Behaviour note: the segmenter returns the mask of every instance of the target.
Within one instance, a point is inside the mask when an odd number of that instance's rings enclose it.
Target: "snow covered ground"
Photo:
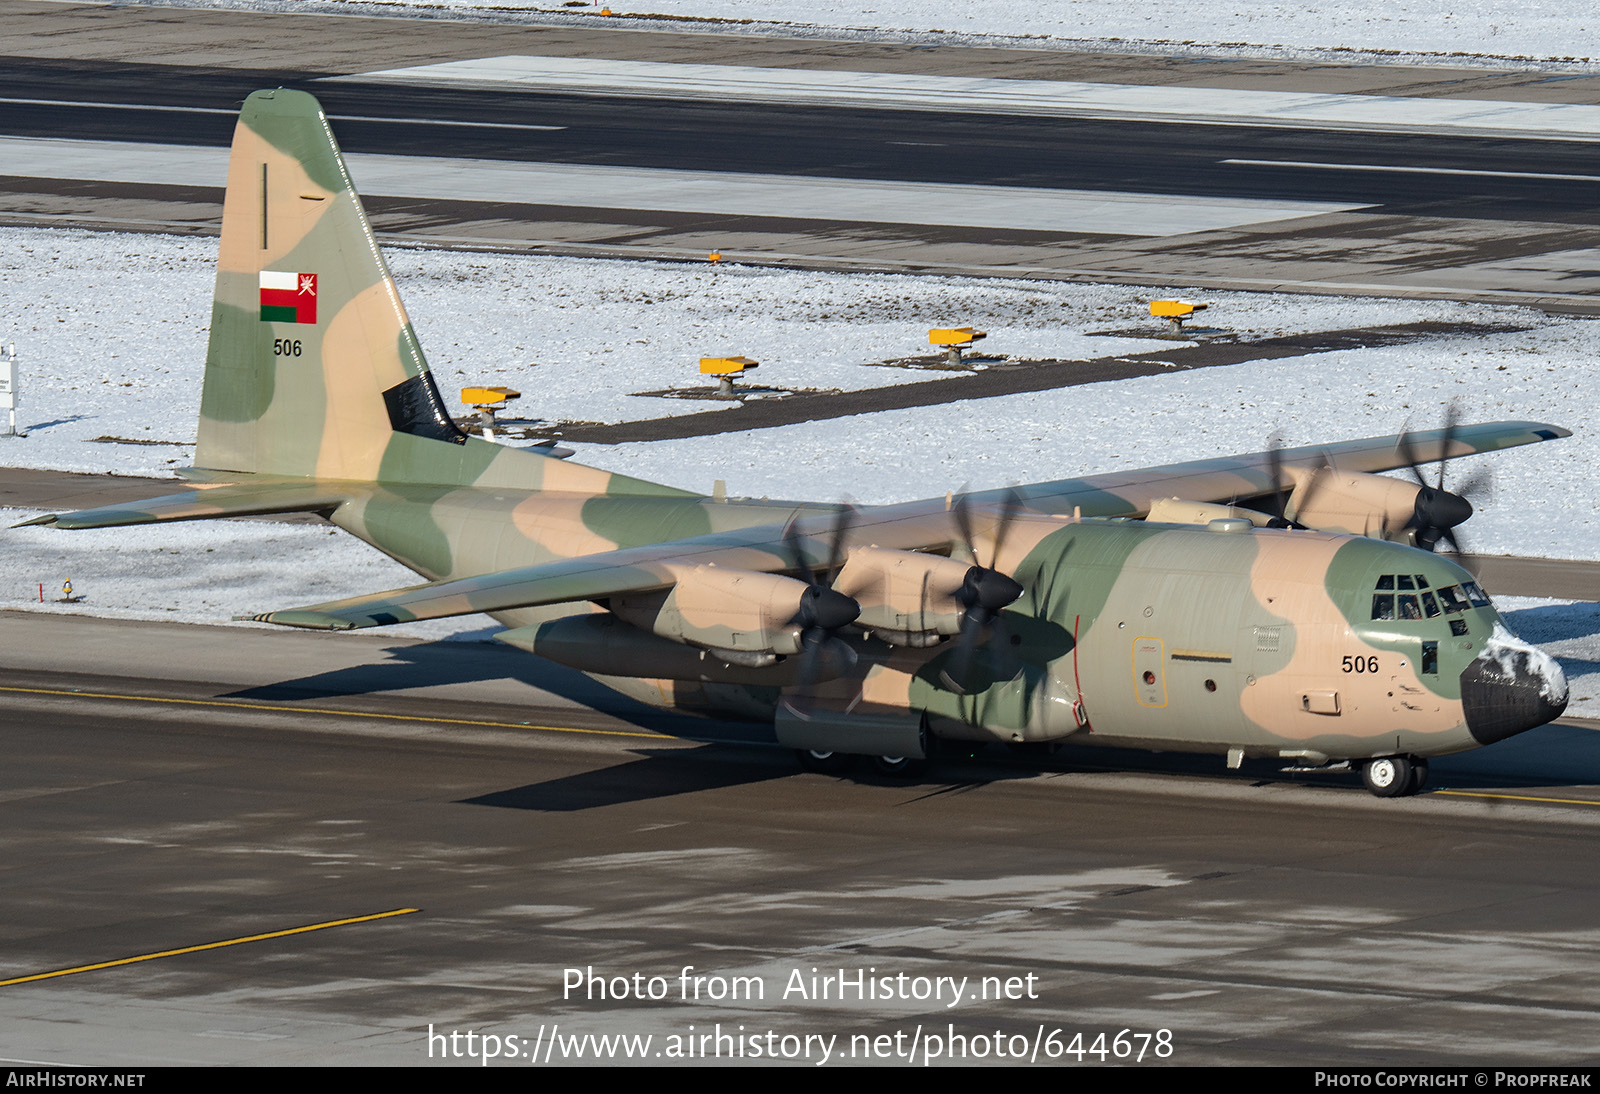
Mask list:
[[[1511,308],[1434,302],[1207,292],[1207,323],[1250,334],[1362,327],[1426,319],[1519,322],[1527,331],[1257,363],[716,437],[582,450],[578,460],[702,491],[722,477],[733,495],[839,498],[875,503],[1020,482],[1039,481],[1261,449],[1275,430],[1292,446],[1433,427],[1455,399],[1469,420],[1533,419],[1573,428],[1575,438],[1493,456],[1496,492],[1469,526],[1471,545],[1487,552],[1600,559],[1600,506],[1588,484],[1600,457],[1600,432],[1589,427],[1600,366],[1600,323]],[[550,420],[635,420],[734,404],[634,396],[630,392],[702,386],[699,356],[739,352],[763,362],[754,380],[779,387],[850,388],[919,381],[941,374],[863,364],[924,352],[928,327],[968,323],[990,332],[984,351],[1027,358],[1079,359],[1167,348],[1177,359],[1185,345],[1089,334],[1150,324],[1148,299],[1186,292],[1181,285],[1142,288],[401,250],[389,255],[424,348],[447,396],[469,383],[502,384],[524,392],[516,414]],[[0,332],[19,343],[24,439],[0,438],[0,464],[82,471],[154,475],[191,462],[216,242],[204,239],[12,228],[0,231]]]
[[[671,29],[908,41],[963,42],[1159,53],[1349,59],[1351,54],[1458,65],[1536,61],[1593,62],[1600,37],[1600,14],[1585,0],[1545,0],[1513,7],[1497,0],[1343,0],[1336,4],[1295,4],[1261,0],[1237,0],[1225,5],[1166,0],[1129,4],[1114,0],[1039,0],[1025,4],[976,3],[956,5],[934,0],[606,0],[575,9],[557,0],[433,0],[409,5],[399,0],[166,0],[172,6],[384,12],[437,18],[442,12],[483,19],[553,22],[595,21],[602,7],[612,10],[612,24],[641,23]],[[679,20],[703,20],[686,27]]]
[[[1475,550],[1600,559],[1600,506],[1592,486],[1600,438],[1590,419],[1600,372],[1600,323],[1511,309],[1432,302],[1210,293],[1209,323],[1253,333],[1368,326],[1430,318],[1524,323],[1528,331],[1281,360],[683,441],[581,448],[577,460],[700,490],[722,477],[733,494],[887,501],[1261,449],[1274,429],[1292,446],[1432,426],[1456,398],[1470,420],[1536,419],[1571,427],[1574,438],[1490,457],[1496,491],[1465,530]],[[1085,357],[1184,345],[1089,335],[1089,331],[1138,325],[1147,300],[1182,287],[1132,288],[399,250],[389,255],[423,344],[447,394],[468,381],[504,384],[524,391],[523,412],[552,419],[629,420],[719,405],[689,400],[630,397],[626,392],[701,384],[694,362],[703,354],[740,351],[764,362],[758,379],[776,385],[853,388],[939,375],[866,366],[860,362],[921,352],[928,326],[962,321],[991,332],[984,349],[1026,357]],[[23,438],[0,438],[0,465],[153,475],[190,462],[205,346],[215,240],[14,228],[0,231],[0,334],[19,344]],[[0,530],[0,606],[203,622],[412,583],[416,577],[361,543],[317,526],[230,522],[73,533],[43,528]],[[1574,711],[1599,716],[1600,614],[1594,605],[1507,602],[1510,623],[1532,641],[1551,643],[1573,679]],[[485,620],[465,618],[400,630],[421,637],[486,636]],[[71,608],[54,603],[66,578],[86,601]],[[35,514],[10,510],[6,525]]]

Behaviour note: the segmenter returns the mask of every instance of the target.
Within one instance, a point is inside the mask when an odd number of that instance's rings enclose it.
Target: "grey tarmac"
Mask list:
[[[0,784],[7,843],[0,980],[404,908],[415,913],[0,988],[8,1056],[73,1064],[470,1064],[429,1055],[428,1029],[533,1038],[544,1024],[579,1033],[684,1034],[688,1027],[872,1038],[952,1026],[967,1034],[1171,1030],[1176,1064],[1592,1063],[1596,825],[1600,823],[1600,745],[1591,728],[1552,725],[1434,768],[1446,791],[1380,803],[1354,785],[1148,766],[1114,774],[1067,759],[1040,766],[1000,758],[939,769],[911,785],[800,774],[771,746],[666,737],[616,711],[582,722],[554,682],[495,676],[515,653],[484,647],[0,613],[0,713],[9,755]],[[781,999],[783,986],[815,975],[1034,978],[1035,998],[907,1003]],[[595,1001],[562,995],[566,969],[676,979],[690,965],[696,975],[761,979],[763,1001]],[[74,677],[49,669],[90,650],[103,670]],[[478,657],[486,683],[457,678]]]
[[[1429,181],[1389,207],[1148,239],[785,219],[778,203],[770,217],[641,212],[579,205],[375,199],[370,209],[382,237],[444,247],[692,260],[718,249],[734,261],[801,267],[934,272],[1236,289],[1481,300],[1590,313],[1596,290],[1593,256],[1600,237],[1578,207],[1591,200],[1583,183],[1518,182],[1515,203],[1502,200],[1487,177],[1439,182]],[[593,19],[546,26],[445,19],[413,20],[321,14],[304,16],[25,2],[0,15],[16,84],[7,93],[29,99],[112,99],[125,104],[168,103],[173,85],[191,89],[226,109],[254,87],[284,82],[349,96],[357,85],[316,83],[324,77],[507,53],[826,70],[1089,81],[1137,85],[1580,104],[1600,103],[1600,77],[1582,73],[1459,69],[1186,58],[685,33],[681,24],[596,25]],[[0,223],[168,231],[215,231],[221,193],[191,184],[135,185],[25,177],[0,177]],[[1232,127],[1222,126],[1176,168],[1162,156],[1175,126],[1152,126],[1115,185],[1182,194],[1196,170],[1245,156]],[[1289,184],[1314,188],[1347,185],[1346,173],[1285,169],[1226,177],[1222,186],[1258,193]],[[1365,145],[1307,146],[1280,130],[1270,137],[1271,159],[1345,162],[1368,151]],[[989,168],[1006,174],[1067,139],[1053,132],[1033,145],[999,147],[973,160],[979,183]],[[1545,162],[1547,148],[1512,155],[1513,172],[1569,174],[1588,154]],[[641,144],[598,151],[601,164],[662,152],[647,146],[665,123],[640,122]],[[794,128],[739,134],[740,145],[774,155],[793,142]],[[137,112],[107,110],[96,123],[106,136],[123,139]],[[1418,154],[1429,163],[1494,152],[1495,142]],[[824,115],[828,133],[854,132],[868,123],[858,114]],[[1368,174],[1356,190],[1378,192],[1404,176]],[[850,173],[849,165],[822,162],[794,173]],[[34,135],[53,133],[57,118],[43,114]],[[13,119],[41,108],[14,104],[6,108]],[[461,92],[482,111],[486,92]]]

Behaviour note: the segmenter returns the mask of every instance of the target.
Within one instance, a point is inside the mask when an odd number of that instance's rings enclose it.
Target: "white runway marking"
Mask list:
[[[1511,136],[1584,141],[1600,140],[1600,107],[1589,105],[1113,84],[1066,81],[997,79],[568,58],[506,56],[384,70],[331,80],[378,81],[439,86],[490,85],[601,96],[713,99],[725,101],[1016,115],[1152,120],[1174,122]]]
[[[1456,176],[1510,178],[1546,180],[1600,182],[1600,175],[1567,174],[1428,167],[1424,166],[1385,165],[1243,159],[1224,159],[1218,163],[1230,165],[1306,168],[1310,169],[1422,174]]]
[[[346,157],[355,185],[365,195],[822,220],[986,228],[1073,234],[1152,237],[1184,234],[1361,209],[1364,205],[1135,194],[1122,192],[945,184],[380,155],[353,154]],[[227,149],[115,142],[4,138],[0,140],[0,173],[27,177],[224,186]]]

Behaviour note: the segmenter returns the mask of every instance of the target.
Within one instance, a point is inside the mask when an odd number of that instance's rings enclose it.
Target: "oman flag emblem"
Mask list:
[[[317,275],[312,273],[265,271],[259,273],[260,321],[306,324],[316,324]]]

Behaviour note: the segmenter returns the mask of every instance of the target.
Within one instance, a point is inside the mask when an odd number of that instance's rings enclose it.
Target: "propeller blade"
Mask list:
[[[1420,487],[1409,527],[1415,530],[1416,544],[1423,549],[1435,550],[1441,540],[1450,543],[1460,555],[1459,541],[1452,530],[1472,516],[1474,510],[1466,494],[1486,495],[1492,480],[1487,468],[1474,473],[1454,492],[1445,489],[1448,466],[1452,458],[1451,450],[1459,430],[1462,415],[1459,398],[1446,404],[1443,428],[1439,431],[1437,483],[1430,486],[1420,469],[1409,432],[1402,434],[1399,444],[1401,456],[1407,461],[1408,469]]]
[[[847,503],[838,509],[827,534],[827,553],[821,576],[816,571],[792,522],[783,537],[784,550],[792,570],[810,586],[793,621],[801,627],[801,654],[793,683],[782,701],[797,716],[808,717],[807,710],[814,706],[813,690],[818,683],[844,676],[854,669],[859,659],[855,649],[837,634],[861,616],[860,602],[831,587],[843,565],[847,538],[855,523],[857,510]]]
[[[1446,405],[1445,420],[1440,446],[1440,455],[1437,484],[1434,489],[1443,491],[1447,466],[1450,458],[1451,447],[1459,428],[1461,417],[1459,399],[1453,399]]]
[[[1280,435],[1274,432],[1269,439],[1266,455],[1268,471],[1272,486],[1272,502],[1275,510],[1272,515],[1282,520],[1287,520],[1286,511],[1289,491],[1285,490],[1281,451],[1283,442]]]
[[[969,626],[964,620],[962,629],[950,654],[940,672],[941,681],[947,689],[957,694],[966,694],[971,673],[973,657],[982,626]]]
[[[1461,496],[1469,499],[1475,496],[1484,501],[1492,499],[1494,484],[1494,476],[1491,468],[1485,466],[1472,473],[1466,480],[1459,484],[1454,492]]]
[[[1016,516],[1023,506],[1021,495],[1014,487],[1008,487],[1003,497],[999,520],[995,528],[993,552],[991,558],[991,567],[999,567],[1004,543]]]
[[[1399,455],[1405,462],[1406,468],[1418,485],[1424,487],[1428,485],[1420,470],[1419,461],[1415,447],[1410,438],[1410,431],[1406,430],[1401,433],[1397,446]]]

